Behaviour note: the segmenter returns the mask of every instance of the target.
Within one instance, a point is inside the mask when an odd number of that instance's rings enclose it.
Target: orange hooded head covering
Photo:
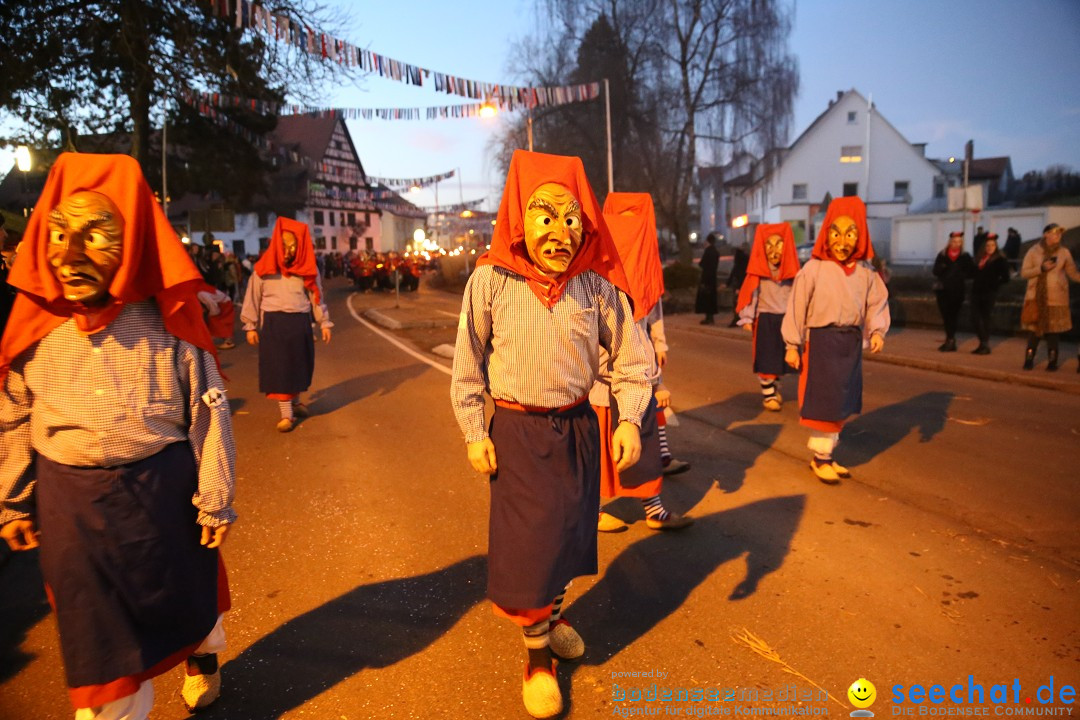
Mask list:
[[[524,277],[535,295],[549,308],[557,302],[570,279],[590,269],[605,278],[630,296],[629,286],[613,240],[604,219],[598,202],[589,184],[580,158],[544,154],[518,150],[513,153],[489,251],[477,259],[476,265],[497,265]],[[549,182],[562,184],[572,192],[581,205],[583,224],[581,245],[567,269],[556,278],[551,278],[538,271],[529,256],[524,241],[524,217],[527,202],[536,189]]]
[[[313,295],[313,301],[318,305],[321,301],[317,281],[318,268],[316,263],[314,246],[307,224],[280,216],[276,221],[268,247],[254,265],[254,272],[261,277],[278,274],[286,277],[294,275],[302,278],[305,286]],[[284,265],[284,254],[283,235],[284,231],[290,231],[297,237],[297,250],[293,264],[289,266]]]
[[[168,332],[216,355],[215,347],[203,319],[202,308],[195,294],[204,281],[167,219],[144,178],[137,162],[131,156],[63,153],[54,164],[25,230],[23,245],[9,276],[9,283],[20,290],[0,344],[0,381],[5,377],[13,359],[74,315],[81,331],[90,333],[104,328],[119,314],[125,304],[154,298]],[[109,303],[104,311],[90,319],[80,305],[65,299],[45,255],[50,234],[47,215],[67,197],[78,191],[93,191],[109,197],[123,215],[124,225],[121,263],[109,287]]]
[[[835,261],[828,252],[828,228],[838,217],[846,215],[852,218],[856,224],[859,234],[856,247],[846,264],[841,264],[847,274],[853,272],[856,261],[861,260],[869,262],[874,256],[870,235],[868,229],[866,207],[860,198],[853,196],[835,198],[831,201],[820,229],[812,254],[812,258]]]
[[[755,231],[755,237],[750,253],[745,280],[740,289],[736,309],[736,314],[751,301],[753,293],[762,278],[780,281],[794,278],[800,268],[791,227],[787,222],[758,225]],[[783,240],[782,253],[778,276],[774,278],[765,251],[765,242],[769,236],[779,234]]]
[[[664,294],[663,268],[660,261],[654,208],[651,196],[646,193],[629,193],[613,192],[608,194],[603,208],[604,218],[610,229],[629,284],[635,310],[634,320],[639,320],[647,315]]]

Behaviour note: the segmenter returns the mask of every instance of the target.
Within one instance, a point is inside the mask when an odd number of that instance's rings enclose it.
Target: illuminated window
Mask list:
[[[841,154],[840,161],[843,163],[858,163],[862,161],[862,146],[843,146],[841,149]]]

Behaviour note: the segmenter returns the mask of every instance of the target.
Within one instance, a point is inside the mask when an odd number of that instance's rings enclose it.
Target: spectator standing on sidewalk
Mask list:
[[[714,316],[717,310],[717,274],[719,254],[715,246],[717,238],[714,233],[709,233],[706,239],[706,245],[699,262],[701,276],[695,304],[695,313],[700,313],[706,315],[701,324],[714,324]]]
[[[1018,231],[1011,226],[1008,230],[1006,240],[1004,244],[1004,255],[1009,263],[1011,271],[1015,272],[1019,270],[1019,260],[1022,243],[1022,239]]]
[[[736,299],[746,278],[749,261],[749,255],[744,245],[739,245],[734,250],[732,269],[727,280],[726,286],[732,290],[733,296],[733,310],[732,317],[729,323],[729,327],[735,327],[738,321],[739,317],[738,313],[734,309],[736,305]]]
[[[989,339],[992,313],[995,305],[998,288],[1009,281],[1010,274],[1008,261],[997,245],[998,237],[996,233],[989,233],[984,243],[982,253],[977,259],[973,281],[971,306],[973,323],[980,342],[973,354],[983,355],[990,354]]]
[[[1068,249],[1061,245],[1063,228],[1056,223],[1050,223],[1044,228],[1042,240],[1030,248],[1023,260],[1021,276],[1029,281],[1021,315],[1021,326],[1030,333],[1023,366],[1023,370],[1031,370],[1034,365],[1034,358],[1041,338],[1046,337],[1048,352],[1047,371],[1058,370],[1059,334],[1070,330],[1072,326],[1069,307],[1069,292],[1068,281],[1080,282],[1080,274]]]
[[[937,255],[933,268],[933,275],[937,278],[934,288],[946,335],[945,341],[937,350],[944,352],[953,352],[957,350],[955,337],[957,329],[959,316],[965,294],[965,281],[973,275],[975,267],[974,262],[970,254],[963,250],[963,233],[959,231],[950,232],[948,246]]]

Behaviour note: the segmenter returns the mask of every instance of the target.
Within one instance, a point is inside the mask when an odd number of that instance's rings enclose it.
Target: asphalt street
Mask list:
[[[806,432],[798,426],[794,377],[784,380],[785,407],[777,414],[762,410],[746,341],[706,332],[691,317],[669,317],[670,362],[665,374],[679,422],[669,433],[675,455],[692,463],[692,471],[665,481],[664,499],[671,508],[697,517],[695,526],[676,534],[646,529],[637,501],[619,500],[612,510],[632,524],[628,532],[600,536],[600,575],[574,582],[566,611],[589,646],[583,661],[558,667],[569,718],[612,716],[634,709],[686,716],[741,707],[801,708],[810,714],[846,716],[852,709],[845,690],[861,676],[878,685],[877,716],[898,714],[890,698],[897,686],[967,683],[1020,685],[1017,707],[1038,706],[1039,685],[1080,685],[1080,538],[1079,533],[1080,395],[877,363],[865,365],[864,413],[846,427],[836,455],[855,475],[838,486],[821,485],[807,468]],[[422,299],[435,326],[389,331],[366,321],[362,311],[386,299],[354,294],[342,281],[330,281],[327,292],[336,325],[331,345],[318,344],[310,417],[288,435],[275,432],[276,406],[257,393],[256,351],[245,344],[223,354],[238,444],[238,522],[224,550],[233,595],[222,699],[204,718],[525,718],[519,691],[524,654],[517,629],[494,616],[484,597],[488,482],[470,469],[449,402],[449,361],[429,351],[453,338],[457,299],[435,293]],[[33,552],[13,557],[0,570],[0,718],[70,718],[54,621],[47,608]],[[719,703],[618,700],[662,688],[733,688],[739,701]],[[156,680],[156,718],[183,718],[179,668]],[[792,687],[797,693],[826,691],[829,699],[789,701]]]

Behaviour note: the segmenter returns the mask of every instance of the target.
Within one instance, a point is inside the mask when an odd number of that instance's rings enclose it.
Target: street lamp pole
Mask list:
[[[167,179],[166,154],[167,150],[167,114],[163,120],[162,135],[162,199],[163,211],[167,219],[168,216],[168,202]]]
[[[610,87],[608,78],[604,78],[605,102],[606,128],[607,152],[608,192],[613,192],[613,170],[612,147],[611,124],[610,97]]]

